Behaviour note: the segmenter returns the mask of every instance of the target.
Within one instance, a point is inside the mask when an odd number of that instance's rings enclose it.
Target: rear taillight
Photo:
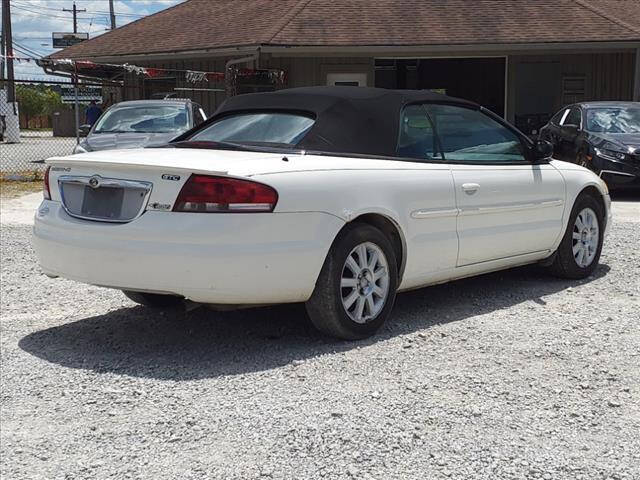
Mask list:
[[[235,213],[272,212],[278,200],[278,194],[273,188],[263,184],[247,180],[224,177],[193,174],[187,181],[182,188],[174,205],[173,212],[214,213]]]
[[[50,171],[51,167],[49,166],[48,165],[45,171],[43,185],[43,195],[44,199],[51,200],[50,184],[49,181]]]

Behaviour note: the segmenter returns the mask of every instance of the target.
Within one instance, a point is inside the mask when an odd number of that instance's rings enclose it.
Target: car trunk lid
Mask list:
[[[168,148],[96,152],[65,157],[55,157],[45,161],[50,167],[49,178],[52,200],[61,201],[68,214],[80,219],[118,223],[130,222],[148,210],[171,211],[181,189],[192,174],[200,174],[220,176],[246,177],[260,165],[269,170],[268,164],[284,163],[280,154],[215,150],[187,150]]]

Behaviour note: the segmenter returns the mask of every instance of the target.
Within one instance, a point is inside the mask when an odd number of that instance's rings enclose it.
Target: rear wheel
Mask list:
[[[549,268],[552,274],[565,278],[580,279],[589,276],[597,267],[601,253],[603,236],[605,227],[604,220],[604,212],[600,202],[590,194],[581,194],[576,201],[572,210],[567,229],[558,249],[554,263]]]
[[[396,258],[390,240],[379,230],[367,224],[355,224],[347,227],[340,233],[326,259],[311,297],[307,303],[306,307],[312,322],[317,329],[331,336],[351,340],[366,338],[372,335],[380,328],[391,312],[395,299],[398,280]]]
[[[182,297],[171,295],[166,295],[141,292],[129,291],[123,290],[124,295],[134,302],[144,306],[156,308],[174,308],[184,303]]]

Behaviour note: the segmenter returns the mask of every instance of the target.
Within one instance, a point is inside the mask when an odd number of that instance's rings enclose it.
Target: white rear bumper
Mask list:
[[[213,214],[159,212],[149,211],[130,223],[116,224],[79,220],[67,215],[59,202],[44,200],[36,214],[32,241],[44,273],[91,284],[121,289],[178,294],[197,302],[221,304],[261,304],[306,301],[311,294],[323,263],[335,236],[345,223],[341,219],[325,213]]]

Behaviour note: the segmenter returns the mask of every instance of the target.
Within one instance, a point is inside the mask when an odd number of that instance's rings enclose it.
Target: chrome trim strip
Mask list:
[[[63,208],[68,215],[80,219],[110,223],[127,223],[140,217],[145,210],[152,190],[153,185],[151,182],[132,180],[126,180],[100,177],[99,175],[85,176],[81,176],[61,175],[57,180]],[[127,219],[110,219],[98,217],[89,217],[73,213],[67,207],[64,196],[63,184],[66,183],[79,185],[90,186],[90,180],[97,177],[100,179],[100,187],[113,188],[124,188],[145,190],[145,194],[141,204],[141,207],[134,217]]]
[[[621,172],[609,170],[601,170],[599,177],[601,178],[603,173],[613,174],[618,175],[633,177],[636,177],[636,175],[630,174],[625,172]]]
[[[564,200],[560,199],[555,199],[546,201],[538,202],[515,204],[500,206],[493,206],[461,209],[460,214],[463,215],[472,215],[496,213],[508,212],[546,208],[561,206],[564,204]]]
[[[148,189],[152,188],[152,183],[144,181],[125,180],[109,178],[104,178],[98,175],[86,176],[77,176],[63,175],[58,178],[58,183],[65,183],[78,184],[88,186],[90,186],[90,180],[93,178],[99,178],[100,182],[100,187],[117,188],[125,188]]]
[[[411,212],[411,217],[415,219],[435,218],[439,218],[453,216],[457,216],[459,213],[459,209],[430,209],[418,210]]]

